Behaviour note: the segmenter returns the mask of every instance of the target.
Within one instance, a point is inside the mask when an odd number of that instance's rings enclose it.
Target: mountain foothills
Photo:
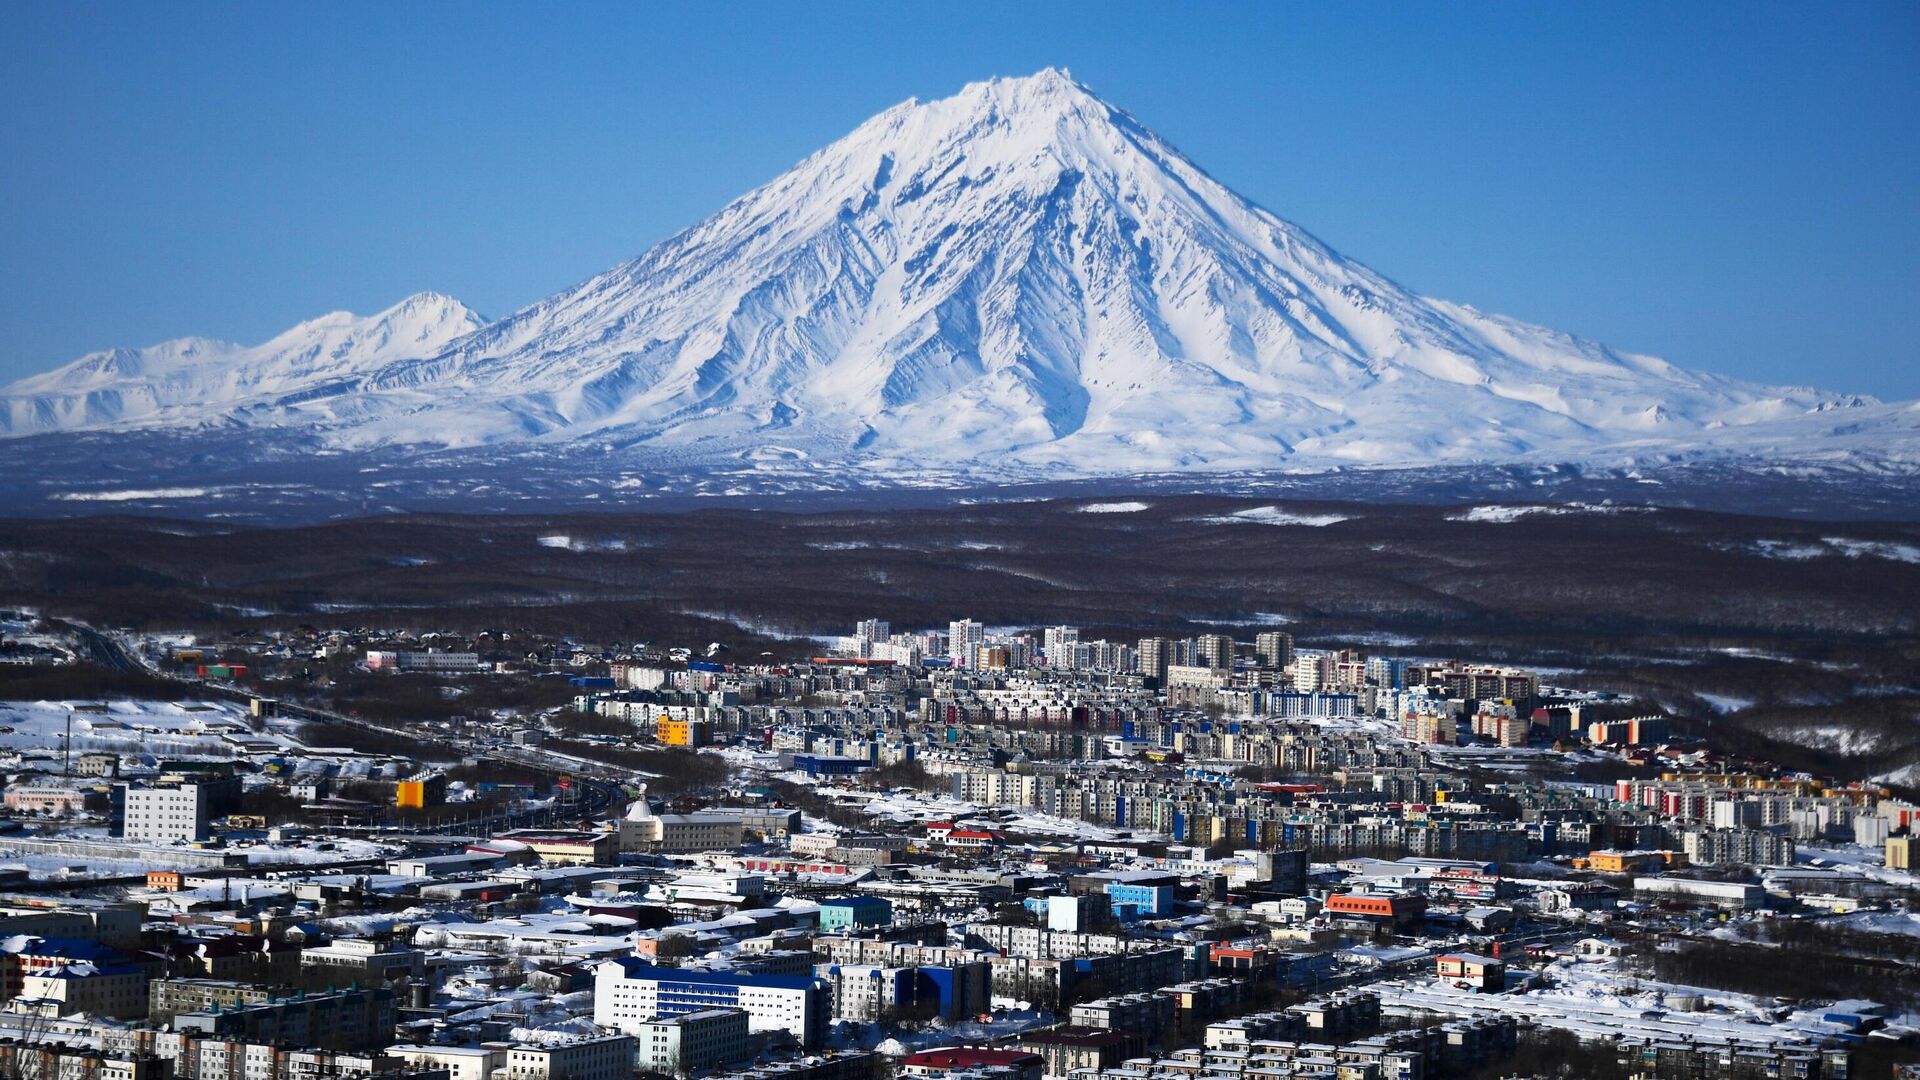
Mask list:
[[[944,101],[902,103],[642,256],[490,323],[448,297],[423,293],[375,316],[325,315],[253,348],[195,338],[99,353],[0,390],[0,432],[11,437],[140,432],[211,443],[340,453],[583,448],[656,467],[914,476],[931,469],[964,480],[1571,462],[1617,468],[1696,461],[1810,465],[1909,474],[1920,464],[1920,404],[1753,384],[1688,369],[1408,291],[1221,185],[1144,125],[1057,70],[974,84]]]

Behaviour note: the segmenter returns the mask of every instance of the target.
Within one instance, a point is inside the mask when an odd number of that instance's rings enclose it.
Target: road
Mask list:
[[[79,650],[92,662],[100,666],[123,672],[167,676],[148,667],[111,638],[85,625],[61,621],[60,625],[70,629],[75,636]]]
[[[570,777],[571,786],[566,804],[538,810],[503,810],[481,817],[423,827],[409,826],[407,830],[414,833],[493,833],[515,828],[567,826],[607,817],[619,809],[623,794],[617,782],[632,778],[633,772],[612,765],[530,746],[482,748],[448,744],[463,754],[509,762],[557,777]],[[80,651],[96,664],[117,671],[143,674],[191,686],[203,693],[245,703],[255,696],[229,684],[180,675],[153,667],[113,637],[83,624],[66,623],[73,633]],[[420,733],[387,726],[332,710],[281,700],[276,707],[282,716],[358,729],[390,737],[418,739]]]

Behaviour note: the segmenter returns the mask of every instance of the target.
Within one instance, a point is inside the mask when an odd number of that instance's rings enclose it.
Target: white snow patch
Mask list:
[[[1867,754],[1883,748],[1884,738],[1879,732],[1862,730],[1856,727],[1842,724],[1820,724],[1795,728],[1773,729],[1768,732],[1772,736],[1801,745],[1847,755]]]
[[[1913,564],[1920,564],[1920,546],[1889,542],[1860,540],[1837,537],[1827,537],[1822,540],[1841,553],[1851,558],[1874,557]]]
[[[1234,512],[1229,514],[1196,519],[1205,524],[1259,524],[1277,526],[1298,526],[1323,527],[1349,520],[1350,516],[1334,514],[1305,514],[1290,512],[1276,506],[1265,506]]]
[[[218,490],[214,488],[176,487],[177,488],[126,489],[103,491],[71,491],[54,494],[51,498],[59,501],[104,502],[136,501],[193,498],[207,496]]]
[[[1557,516],[1573,514],[1613,514],[1633,512],[1650,512],[1652,508],[1636,506],[1617,506],[1609,504],[1570,503],[1566,504],[1503,504],[1476,506],[1464,512],[1448,515],[1449,520],[1474,523],[1510,523],[1529,516]]]
[[[1830,550],[1819,544],[1809,544],[1783,540],[1763,539],[1754,542],[1752,547],[1755,552],[1763,557],[1797,561],[1818,558],[1832,554]]]
[[[1150,504],[1137,501],[1123,501],[1091,504],[1080,507],[1078,512],[1099,514],[1110,513],[1132,513],[1146,510],[1150,508]]]

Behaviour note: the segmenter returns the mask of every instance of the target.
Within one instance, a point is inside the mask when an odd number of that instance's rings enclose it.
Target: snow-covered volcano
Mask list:
[[[485,326],[452,300],[419,297],[370,321],[332,315],[251,350],[195,340],[95,356],[4,389],[0,423],[11,435],[135,424],[201,430],[264,426],[294,428],[334,448],[591,442],[663,461],[718,464],[765,456],[870,469],[1030,470],[1053,475],[1716,455],[1788,459],[1837,451],[1911,462],[1920,411],[1852,396],[1761,386],[1693,371],[1408,291],[1229,190],[1140,123],[1058,70],[970,85],[949,99],[898,105],[647,254]]]

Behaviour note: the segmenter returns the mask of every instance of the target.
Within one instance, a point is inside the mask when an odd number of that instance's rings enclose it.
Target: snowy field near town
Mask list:
[[[176,866],[168,864],[165,845],[114,841],[98,830],[65,829],[61,836],[81,838],[92,844],[126,847],[126,856],[24,852],[9,844],[10,837],[0,836],[0,867],[25,868],[33,882],[85,881],[141,875],[152,869],[196,869],[186,861]],[[228,848],[229,853],[245,855],[249,865],[292,868],[389,857],[400,853],[399,846],[360,839],[332,838],[321,842],[281,843],[238,841]]]
[[[33,881],[83,881],[143,874],[153,866],[150,861],[139,858],[94,858],[56,854],[19,854],[6,846],[4,838],[0,838],[0,868],[25,868]]]
[[[820,793],[830,798],[857,797],[864,800],[864,811],[874,818],[876,825],[920,823],[949,820],[986,823],[993,828],[1015,832],[1091,840],[1111,840],[1123,835],[1142,837],[1153,835],[1133,830],[1117,830],[1087,822],[1048,815],[1021,808],[992,808],[956,799],[903,790],[875,793],[846,789],[822,788]]]
[[[233,760],[286,757],[293,777],[330,775],[337,779],[370,778],[393,772],[381,760],[345,750],[307,746],[298,737],[299,722],[283,718],[268,718],[257,731],[243,706],[227,701],[84,700],[80,701],[0,701],[0,760],[9,754],[45,760],[62,754],[70,720],[73,753],[105,752],[166,758]],[[249,786],[261,780],[249,776]]]
[[[1831,844],[1827,845],[1803,845],[1794,853],[1797,864],[1852,873],[1871,880],[1908,889],[1920,889],[1920,875],[1910,871],[1886,868],[1883,848],[1854,844]]]
[[[1590,962],[1559,960],[1544,971],[1555,986],[1500,994],[1476,993],[1430,978],[1389,981],[1376,985],[1384,1011],[1397,1015],[1430,1011],[1457,1016],[1511,1016],[1597,1040],[1619,1035],[1642,1039],[1694,1038],[1768,1046],[1804,1042],[1815,1044],[1846,1029],[1823,1020],[1824,1008],[1789,1009],[1745,994],[1645,980],[1622,968],[1618,961]],[[1700,1008],[1684,1011],[1677,1005],[1690,995]]]
[[[107,701],[68,701],[0,702],[0,749],[57,752],[63,748],[70,721],[75,753],[98,751],[176,756],[231,758],[242,755],[243,744],[271,743],[289,749],[301,745],[289,735],[269,729],[255,733],[243,708],[226,701],[180,701],[111,700]]]

